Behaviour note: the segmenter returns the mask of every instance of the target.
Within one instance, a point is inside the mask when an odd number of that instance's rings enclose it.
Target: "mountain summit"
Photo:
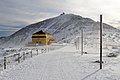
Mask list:
[[[53,36],[57,42],[63,41],[68,38],[73,38],[77,35],[79,34],[81,29],[84,29],[84,32],[93,31],[98,31],[99,29],[99,22],[92,20],[93,19],[83,17],[78,15],[70,14],[63,14],[61,15],[60,15],[56,17],[48,19],[45,20],[34,24],[29,25],[23,28],[11,35],[7,37],[0,39],[0,43],[1,47],[10,47],[19,46],[23,46],[29,42],[31,42],[31,38],[32,34],[37,32],[41,30],[50,34],[53,35]],[[109,25],[104,23],[103,26],[104,31],[114,32],[119,31],[119,30]]]

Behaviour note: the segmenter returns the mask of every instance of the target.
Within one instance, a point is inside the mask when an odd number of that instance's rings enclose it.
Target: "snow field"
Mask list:
[[[98,60],[99,60],[99,53],[93,54],[91,53],[85,54],[81,56],[79,52],[75,50],[75,46],[71,45],[69,45],[65,47],[55,51],[49,52],[45,54],[36,56],[28,60],[26,60],[22,63],[12,68],[2,72],[1,71],[0,80],[118,80],[120,79],[119,70],[120,63],[120,59],[119,55],[117,58],[109,58],[105,56],[103,56],[103,61],[104,61],[103,65],[103,69],[101,71],[99,68],[99,63],[93,63],[93,61]],[[92,52],[98,51],[97,50],[99,49],[97,49]],[[90,50],[92,51],[92,49]]]

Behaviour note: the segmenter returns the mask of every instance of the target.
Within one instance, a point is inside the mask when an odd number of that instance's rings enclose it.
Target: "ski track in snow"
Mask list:
[[[74,47],[71,45],[58,50],[56,50],[52,52],[47,53],[36,56],[28,60],[27,60],[11,69],[9,69],[5,71],[1,72],[0,79],[1,80],[120,80],[120,72],[119,67],[120,63],[119,56],[118,59],[114,58],[109,58],[103,57],[106,62],[103,64],[103,68],[101,71],[99,68],[99,64],[97,63],[93,63],[91,62],[99,59],[99,55],[93,54],[86,54],[82,56],[81,56],[79,52],[75,51],[75,47]]]

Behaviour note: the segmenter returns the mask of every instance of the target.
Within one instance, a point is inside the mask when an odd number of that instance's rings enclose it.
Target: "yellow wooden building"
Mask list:
[[[32,43],[35,44],[37,43],[46,45],[50,44],[54,41],[53,37],[49,34],[46,33],[41,30],[42,31],[35,32],[37,33],[32,34]]]

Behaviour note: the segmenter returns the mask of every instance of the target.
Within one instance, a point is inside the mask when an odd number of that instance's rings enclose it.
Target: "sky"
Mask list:
[[[99,21],[99,15],[102,14],[103,16],[103,22],[107,23],[111,25],[120,29],[120,0],[0,0],[0,36],[7,36],[12,34],[16,31],[26,26],[27,25],[41,21],[49,18],[54,17],[62,13],[62,12],[75,14],[77,15],[81,15],[81,16],[90,18],[96,21]]]

